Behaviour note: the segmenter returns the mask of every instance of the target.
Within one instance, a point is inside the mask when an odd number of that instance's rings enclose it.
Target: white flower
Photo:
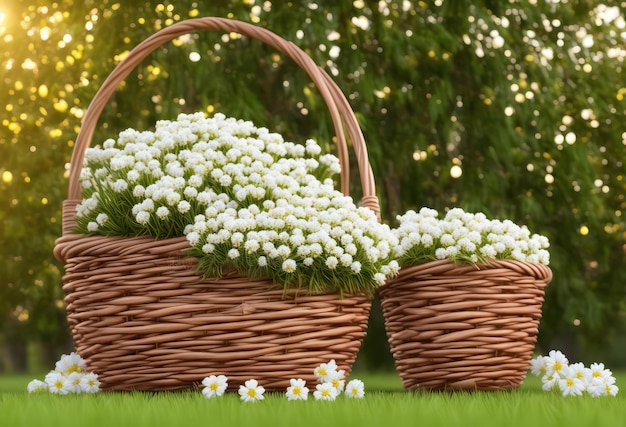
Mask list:
[[[343,391],[345,387],[345,371],[343,370],[330,371],[324,381],[329,383],[336,388],[339,393]]]
[[[544,360],[546,368],[546,374],[560,377],[564,370],[569,366],[569,362],[565,355],[561,352],[557,350],[550,350],[549,355],[544,357]]]
[[[331,374],[337,371],[337,365],[334,359],[332,359],[326,363],[322,363],[314,369],[314,375],[318,378],[320,382],[328,382],[329,378]]]
[[[586,387],[591,380],[591,370],[585,367],[583,363],[579,362],[577,363],[569,364],[570,374],[575,377],[582,381],[584,387]]]
[[[87,230],[90,232],[94,232],[98,230],[99,226],[97,222],[91,221],[90,221],[87,226]]]
[[[547,391],[549,391],[554,389],[559,386],[558,382],[560,378],[558,375],[549,374],[545,374],[541,379],[542,383],[542,390]]]
[[[604,363],[593,363],[589,366],[591,379],[599,379],[606,380],[612,377],[612,373],[611,370],[605,368]]]
[[[545,361],[543,356],[540,355],[535,358],[531,360],[531,368],[530,366],[531,373],[535,375],[540,377],[546,374],[547,369],[546,366]]]
[[[46,382],[37,379],[33,379],[35,380],[30,381],[27,386],[27,391],[30,393],[36,393],[45,391],[47,392],[48,390],[48,386]]]
[[[64,375],[68,375],[73,372],[83,373],[86,369],[86,364],[84,360],[75,352],[71,352],[70,354],[63,354],[60,359],[56,362],[55,367],[55,371],[60,373]]]
[[[288,400],[307,400],[308,398],[309,389],[306,386],[306,381],[302,379],[291,379],[289,388],[287,386],[286,395]]]
[[[51,393],[56,394],[65,395],[73,391],[73,385],[66,375],[60,372],[56,371],[51,371],[46,375],[45,379],[48,389]]]
[[[326,260],[326,265],[329,269],[333,270],[337,267],[338,263],[338,259],[334,256],[329,256]]]
[[[118,179],[113,185],[113,190],[118,193],[120,193],[124,191],[128,188],[128,184],[125,180],[121,179]]]
[[[365,393],[364,388],[364,383],[360,380],[354,379],[349,381],[345,388],[344,394],[350,398],[356,398],[360,399],[363,398]]]
[[[208,377],[206,377],[202,380],[202,384],[204,387],[202,390],[203,395],[207,398],[212,398],[218,396],[222,396],[228,387],[227,377],[223,375],[214,376],[216,375],[212,375]]]
[[[572,395],[573,396],[577,396],[581,395],[585,389],[585,385],[583,381],[577,377],[576,373],[576,369],[568,366],[568,367],[562,370],[560,374],[561,378],[558,382],[559,388],[564,396]]]
[[[288,259],[283,262],[282,267],[283,271],[288,272],[286,273],[291,273],[295,272],[297,267],[296,262],[296,261],[292,259]]]
[[[150,218],[150,214],[146,211],[141,210],[135,215],[136,222],[142,225],[146,225],[149,222]]]
[[[83,373],[75,372],[71,372],[67,377],[67,378],[71,385],[71,392],[74,393],[79,393],[82,391],[81,386],[81,382],[84,375]]]
[[[239,258],[240,255],[239,250],[238,250],[234,248],[228,251],[228,257],[233,260]]]
[[[169,216],[170,212],[168,208],[164,206],[162,206],[158,208],[157,207],[156,214],[161,220],[164,220]]]
[[[264,387],[260,386],[255,379],[251,379],[247,381],[246,380],[245,385],[241,385],[238,392],[242,401],[247,402],[253,402],[259,400],[265,400],[263,395],[265,391]]]
[[[96,393],[100,391],[100,382],[96,373],[90,372],[82,375],[80,386],[81,391],[87,393]]]
[[[188,201],[184,200],[183,200],[178,203],[177,208],[180,213],[187,213],[191,209],[191,205]]]
[[[316,389],[313,394],[316,400],[321,400],[334,401],[338,395],[338,391],[332,384],[328,383],[316,384]]]
[[[606,379],[596,378],[588,385],[586,390],[592,397],[611,396],[615,396],[618,394],[619,390],[618,386],[615,384],[615,380],[612,376],[609,380]]]
[[[108,215],[104,213],[97,214],[96,221],[98,225],[103,225],[107,222],[108,218]]]

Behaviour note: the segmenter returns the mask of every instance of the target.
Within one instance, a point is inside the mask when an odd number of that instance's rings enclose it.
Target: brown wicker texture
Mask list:
[[[193,387],[209,374],[223,374],[229,377],[229,388],[234,389],[248,379],[255,378],[268,390],[284,390],[292,377],[315,381],[312,368],[333,358],[349,373],[364,336],[371,304],[366,295],[306,295],[304,291],[287,291],[267,280],[252,280],[231,272],[220,278],[204,279],[196,270],[197,260],[186,255],[189,246],[184,237],[161,240],[145,237],[108,237],[71,234],[75,221],[75,207],[80,201],[79,177],[85,153],[102,110],[118,86],[141,61],[160,46],[177,37],[198,30],[235,32],[267,43],[295,61],[310,76],[324,98],[335,127],[342,170],[342,191],[347,194],[347,148],[344,126],[353,145],[359,169],[363,194],[362,204],[379,213],[373,177],[362,133],[347,100],[331,78],[298,47],[265,29],[234,20],[208,17],[183,21],[161,30],[138,45],[110,74],[90,104],[77,139],[70,167],[69,198],[64,202],[63,236],[56,241],[55,256],[66,264],[63,289],[66,293],[67,316],[77,351],[86,361],[88,368],[97,372],[104,390],[173,390]]]
[[[502,260],[492,260],[486,265],[455,264],[447,259],[401,269],[399,275],[380,289],[379,293],[389,344],[404,387],[408,390],[494,390],[518,388],[525,377],[535,346],[544,296],[544,289],[552,277],[551,269],[541,264]]]

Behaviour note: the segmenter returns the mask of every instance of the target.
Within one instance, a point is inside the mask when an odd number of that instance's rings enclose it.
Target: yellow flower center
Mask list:
[[[247,392],[248,396],[254,398],[256,395],[257,394],[255,389],[253,388],[249,388]]]
[[[59,380],[55,382],[55,387],[58,389],[63,389],[63,385],[64,385],[63,381]]]
[[[217,391],[218,387],[218,383],[216,382],[212,383],[211,383],[209,387],[211,391]]]
[[[577,371],[576,376],[578,379],[582,379],[584,378],[584,374],[582,372],[578,372]]]
[[[321,376],[327,376],[327,374],[328,374],[326,369],[324,368],[318,368],[318,374]]]
[[[358,396],[358,389],[356,388],[352,388],[351,391],[352,395],[356,396],[357,394]]]
[[[301,388],[299,387],[293,387],[292,392],[295,395],[300,395],[301,393]]]
[[[323,389],[321,393],[321,394],[323,397],[327,397],[330,396],[330,390],[328,389]]]
[[[574,380],[570,378],[569,377],[566,381],[566,383],[568,387],[572,387],[574,384]]]
[[[592,374],[593,377],[596,378],[600,377],[601,375],[599,371],[593,371]]]
[[[561,371],[563,367],[561,363],[557,361],[557,362],[554,363],[554,368],[553,366],[554,371]]]
[[[76,372],[81,373],[82,371],[82,370],[78,365],[74,364],[69,367],[67,371],[69,373]]]
[[[332,382],[333,387],[338,388],[340,383],[339,384],[339,380],[335,379],[333,379]]]

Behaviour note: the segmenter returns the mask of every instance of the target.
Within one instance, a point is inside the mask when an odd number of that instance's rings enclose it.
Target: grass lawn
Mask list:
[[[542,392],[538,378],[529,376],[519,390],[495,392],[417,393],[403,391],[399,378],[393,373],[356,373],[351,377],[363,379],[366,386],[366,397],[361,400],[351,400],[342,396],[335,402],[310,401],[290,402],[281,394],[267,394],[264,402],[240,403],[238,394],[230,393],[220,398],[208,400],[199,392],[125,393],[101,393],[93,395],[77,395],[59,396],[48,394],[28,395],[25,390],[27,384],[34,376],[0,376],[0,425],[9,427],[26,426],[96,426],[133,427],[174,425],[179,426],[340,426],[382,426],[387,427],[414,426],[525,426],[529,427],[556,426],[626,426],[626,399],[622,392],[616,397],[592,398],[587,396],[566,398],[554,393]],[[616,377],[618,386],[626,383],[626,372],[617,372]]]

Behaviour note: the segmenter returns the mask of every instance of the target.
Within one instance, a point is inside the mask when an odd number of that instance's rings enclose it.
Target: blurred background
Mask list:
[[[39,372],[49,369],[62,353],[73,350],[65,318],[61,280],[64,267],[53,258],[54,241],[61,235],[61,205],[67,194],[67,168],[83,114],[104,79],[134,46],[161,28],[191,17],[216,16],[233,18],[260,25],[299,45],[330,73],[348,97],[363,129],[376,179],[385,222],[395,226],[396,215],[425,206],[441,210],[456,206],[494,218],[512,220],[550,238],[553,281],[547,289],[537,352],[561,349],[573,361],[601,361],[613,368],[626,367],[626,281],[625,174],[626,144],[625,1],[551,0],[320,1],[198,0],[157,1],[119,0],[1,0],[0,17],[0,372]],[[297,142],[312,137],[332,153],[332,126],[322,99],[304,72],[266,45],[234,34],[205,32],[183,36],[155,52],[133,72],[105,109],[93,140],[95,145],[127,128],[151,129],[157,119],[172,119],[180,112],[217,112],[252,121]],[[367,370],[393,369],[380,309],[375,301],[367,336],[356,365]],[[360,198],[356,166],[351,170],[353,197]]]

